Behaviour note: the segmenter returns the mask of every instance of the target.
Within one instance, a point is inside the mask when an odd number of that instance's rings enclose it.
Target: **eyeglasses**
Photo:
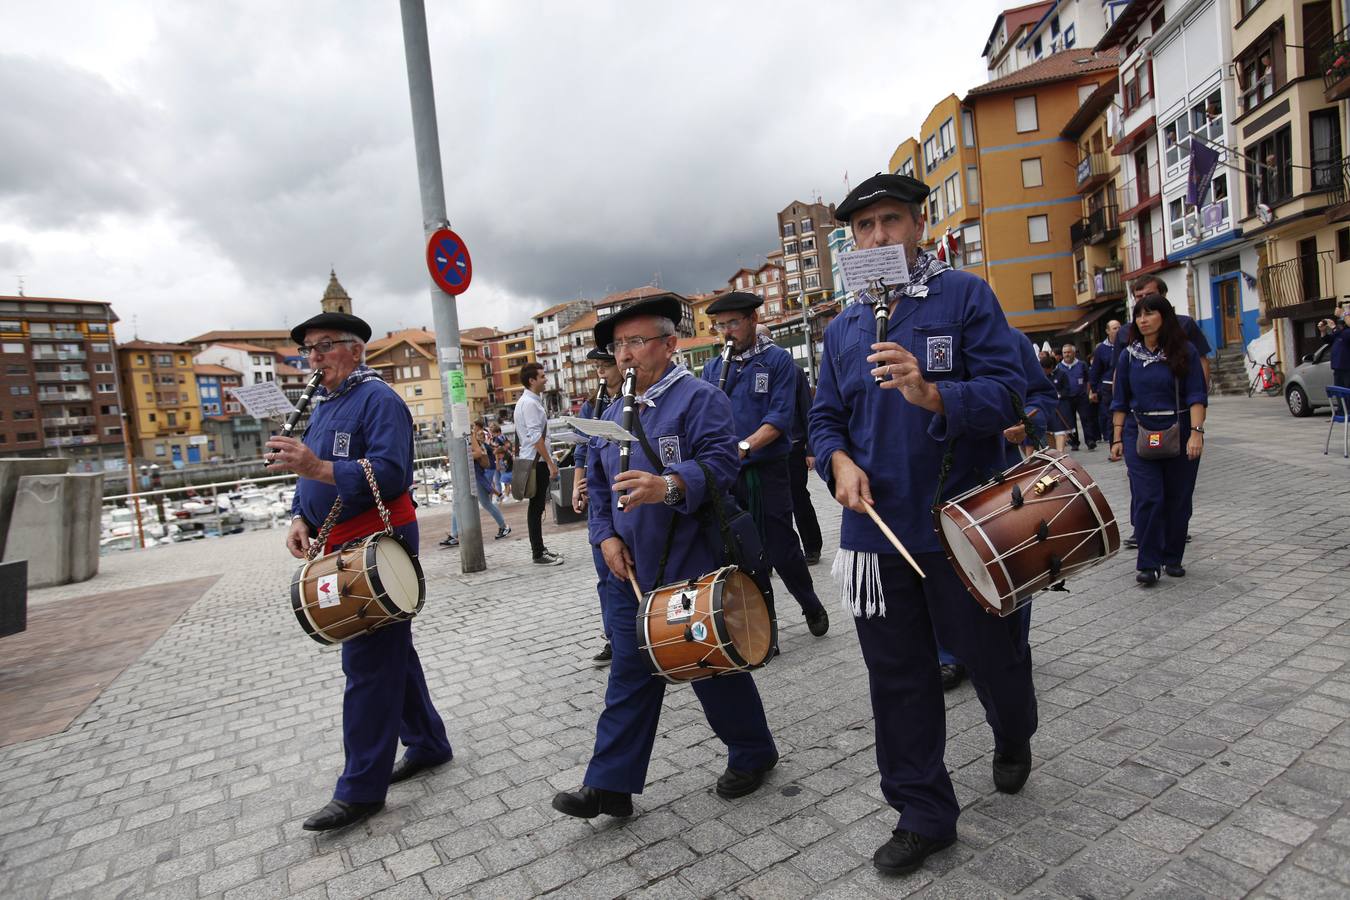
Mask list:
[[[355,341],[351,339],[345,339],[335,340],[323,339],[312,345],[299,345],[297,348],[301,356],[308,356],[315,352],[326,354],[332,351],[335,345],[339,344],[354,343]]]
[[[748,320],[742,317],[737,318],[730,319],[723,322],[713,323],[712,327],[717,331],[724,332],[737,329]]]
[[[607,345],[606,349],[609,354],[614,355],[620,350],[626,348],[634,350],[639,350],[647,343],[651,341],[656,341],[664,339],[667,335],[659,335],[650,337],[635,337],[624,339],[616,340]]]

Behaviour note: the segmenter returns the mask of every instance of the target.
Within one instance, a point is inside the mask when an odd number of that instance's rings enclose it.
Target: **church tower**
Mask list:
[[[323,312],[352,314],[352,304],[351,299],[336,277],[334,270],[330,270],[330,281],[324,293],[321,303]]]

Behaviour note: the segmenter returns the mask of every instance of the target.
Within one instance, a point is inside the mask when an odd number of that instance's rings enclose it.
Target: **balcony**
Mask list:
[[[1077,187],[1079,193],[1085,193],[1103,184],[1109,178],[1109,171],[1106,154],[1102,152],[1092,152],[1079,159],[1077,166]]]
[[[73,391],[47,391],[39,390],[38,395],[39,402],[63,402],[88,401],[93,398],[88,388],[78,388]]]
[[[1091,299],[1096,300],[1115,299],[1123,296],[1125,292],[1123,273],[1119,267],[1096,268],[1087,286]]]
[[[30,333],[29,338],[33,341],[83,341],[86,337],[81,331],[59,330],[54,330],[45,333],[37,332]]]
[[[99,436],[92,434],[76,435],[56,437],[49,437],[45,439],[45,447],[50,448],[79,446],[96,444]]]
[[[1087,219],[1082,219],[1070,225],[1071,246],[1076,249],[1088,243]]]
[[[37,372],[35,378],[40,383],[80,382],[89,380],[89,373],[84,371],[78,371],[74,372]]]
[[[1087,244],[1093,245],[1117,238],[1121,230],[1115,205],[1107,205],[1091,211],[1085,220]]]
[[[155,405],[159,408],[175,408],[188,405],[187,401],[181,400],[178,394],[167,395],[163,394],[156,394],[155,399]]]
[[[1320,53],[1319,62],[1324,84],[1326,102],[1332,102],[1350,98],[1350,26],[1333,36],[1327,48]]]
[[[1314,190],[1327,192],[1327,206],[1326,215],[1328,223],[1334,223],[1350,220],[1350,156],[1335,162],[1325,163],[1314,163],[1312,176]]]
[[[1159,193],[1160,183],[1156,163],[1138,172],[1136,177],[1124,183],[1119,190],[1120,219],[1133,218],[1141,209],[1160,200]]]
[[[83,351],[58,351],[54,349],[39,346],[34,348],[32,358],[38,361],[84,361],[88,355]]]
[[[1289,315],[1292,308],[1308,303],[1335,298],[1334,277],[1334,251],[1327,250],[1264,266],[1258,269],[1258,283],[1263,304],[1267,313],[1272,316]]]
[[[44,428],[69,428],[87,426],[95,424],[97,418],[93,416],[66,416],[62,417],[43,417],[42,424]]]
[[[1130,278],[1162,267],[1166,262],[1162,228],[1155,228],[1138,242],[1125,245],[1125,277]]]

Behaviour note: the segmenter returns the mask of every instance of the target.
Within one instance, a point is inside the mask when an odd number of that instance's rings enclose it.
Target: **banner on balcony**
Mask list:
[[[1207,191],[1218,161],[1218,152],[1197,138],[1193,138],[1190,143],[1190,164],[1189,168],[1186,201],[1190,206],[1199,206]]]

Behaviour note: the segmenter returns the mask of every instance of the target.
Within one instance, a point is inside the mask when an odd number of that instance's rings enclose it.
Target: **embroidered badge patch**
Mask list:
[[[754,390],[755,393],[767,393],[769,390],[769,373],[755,373]]]
[[[351,439],[350,433],[340,432],[335,432],[332,451],[334,457],[348,458],[349,454]]]
[[[951,335],[929,336],[927,340],[927,350],[926,369],[930,372],[952,372],[953,339]]]
[[[660,459],[664,465],[669,466],[682,462],[679,436],[665,436],[658,439]]]

